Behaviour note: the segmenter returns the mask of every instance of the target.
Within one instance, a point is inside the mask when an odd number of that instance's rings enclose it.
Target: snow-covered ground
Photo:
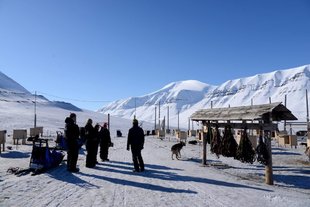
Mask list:
[[[14,146],[9,138],[6,146],[12,146],[11,150],[6,149],[0,156],[0,206],[109,206],[210,206],[236,206],[240,207],[259,206],[279,206],[283,207],[290,206],[307,207],[310,203],[310,166],[303,152],[305,147],[289,148],[280,148],[273,142],[273,155],[274,185],[268,185],[264,183],[264,166],[256,162],[252,164],[245,164],[231,158],[218,157],[208,152],[207,157],[209,166],[201,167],[202,146],[187,144],[182,150],[182,160],[171,160],[170,147],[178,141],[172,137],[161,140],[152,136],[148,136],[145,143],[145,147],[142,153],[146,164],[146,171],[141,173],[132,173],[131,153],[126,150],[126,137],[113,137],[114,146],[109,153],[110,162],[101,162],[93,169],[85,168],[85,150],[81,148],[78,162],[80,173],[67,173],[65,161],[58,167],[33,177],[29,174],[18,176],[6,172],[11,167],[28,168],[32,149],[31,144]],[[123,127],[124,132],[128,129]]]
[[[219,159],[208,150],[207,159],[209,166],[201,167],[202,146],[187,144],[182,150],[182,160],[171,160],[170,147],[177,142],[174,136],[163,140],[150,136],[146,137],[145,148],[142,153],[146,164],[146,171],[142,173],[132,173],[133,166],[130,152],[126,150],[126,138],[128,130],[131,126],[131,120],[114,117],[110,117],[112,141],[114,142],[114,147],[110,149],[110,162],[99,163],[94,169],[85,168],[85,146],[80,151],[78,163],[80,169],[80,173],[69,173],[66,169],[66,162],[61,163],[61,165],[44,173],[34,176],[27,174],[20,176],[6,172],[9,168],[16,167],[26,170],[29,166],[32,147],[31,143],[16,146],[12,144],[12,129],[28,129],[34,125],[33,103],[25,102],[0,101],[0,130],[7,130],[6,150],[0,154],[0,206],[9,207],[73,206],[174,206],[236,206],[240,207],[257,206],[279,206],[283,207],[294,206],[307,207],[310,203],[310,165],[304,153],[304,146],[298,145],[297,149],[293,148],[282,148],[273,143],[273,154],[274,186],[267,185],[264,181],[264,166],[256,162],[252,164],[245,164],[231,158],[220,157]],[[43,126],[45,135],[55,136],[57,130],[63,130],[65,117],[69,115],[70,111],[41,103],[37,103],[37,126]],[[83,110],[77,112],[77,122],[79,126],[84,126],[88,118],[92,118],[95,123],[107,122],[108,117],[103,114]],[[124,137],[116,138],[116,129],[122,130]],[[144,122],[143,129],[152,129],[153,124]],[[51,141],[50,146],[55,143]]]

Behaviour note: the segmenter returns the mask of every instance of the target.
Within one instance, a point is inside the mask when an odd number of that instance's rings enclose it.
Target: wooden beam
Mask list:
[[[278,125],[273,123],[269,124],[263,123],[262,124],[258,123],[235,123],[229,122],[231,123],[222,123],[224,122],[211,123],[210,121],[209,125],[211,125],[211,127],[219,126],[217,127],[221,128],[225,128],[225,126],[229,125],[234,129],[243,129],[246,125],[247,129],[259,129],[263,128],[263,130],[273,131],[277,130]]]

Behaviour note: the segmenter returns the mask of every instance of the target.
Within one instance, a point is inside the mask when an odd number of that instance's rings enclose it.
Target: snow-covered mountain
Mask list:
[[[93,122],[101,124],[108,121],[108,116],[101,113],[91,111],[84,109],[83,110],[69,103],[56,101],[50,101],[42,95],[35,95],[31,93],[22,86],[4,74],[0,72],[0,130],[5,130],[8,132],[8,136],[12,135],[13,129],[28,129],[34,126],[34,117],[36,112],[36,122],[37,126],[44,126],[44,135],[49,135],[56,136],[56,131],[62,131],[65,124],[64,120],[71,112],[75,112],[77,115],[77,122],[79,126],[85,126],[86,122],[89,118],[93,119]],[[131,125],[131,120],[127,120],[119,117],[110,117],[110,124],[111,134],[114,135],[118,129],[125,129],[123,133],[125,136]],[[146,129],[150,129],[154,125],[140,121]]]
[[[81,109],[75,106],[70,103],[55,101],[50,101],[43,96],[41,95],[36,95],[31,93],[18,83],[6,75],[1,72],[0,73],[0,102],[4,102],[11,103],[13,102],[18,103],[26,103],[31,104],[35,102],[35,101],[39,104],[43,104],[45,105],[52,106],[69,110],[74,111],[81,111]]]
[[[115,101],[111,103],[98,111],[125,118],[131,118],[135,115],[140,119],[151,122],[155,122],[155,115],[157,120],[169,117],[170,126],[176,127],[178,124],[184,128],[188,126],[188,117],[198,109],[214,107],[218,108],[221,107],[238,106],[269,103],[270,99],[273,102],[285,102],[285,95],[287,95],[286,105],[300,121],[306,121],[306,89],[310,90],[310,65],[306,65],[294,68],[276,71],[228,81],[218,86],[214,86],[194,80],[189,80],[170,83],[158,91],[139,97],[132,97]]]
[[[23,93],[29,94],[29,91],[28,91],[22,86],[4,74],[0,71],[0,90],[3,91],[1,90],[13,91]]]

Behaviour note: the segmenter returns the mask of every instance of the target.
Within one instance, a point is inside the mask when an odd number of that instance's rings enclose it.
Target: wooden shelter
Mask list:
[[[271,185],[273,184],[272,173],[271,133],[272,132],[278,129],[277,123],[273,121],[292,120],[298,120],[284,105],[279,102],[274,103],[257,105],[235,107],[223,108],[200,109],[190,116],[191,120],[196,121],[201,121],[205,127],[209,126],[214,127],[216,124],[219,128],[223,128],[229,124],[232,128],[237,129],[241,129],[245,127],[248,129],[253,129],[260,130],[261,133],[264,133],[265,137],[269,138],[266,143],[269,151],[269,160],[268,164],[265,169],[266,175],[266,183]],[[206,163],[206,141],[204,137],[203,142],[203,155],[202,164],[205,165]]]

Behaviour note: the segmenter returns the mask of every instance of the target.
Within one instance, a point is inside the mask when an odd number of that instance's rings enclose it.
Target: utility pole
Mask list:
[[[167,128],[170,134],[169,121],[169,105],[168,103],[167,110]]]
[[[307,141],[307,145],[310,146],[310,132],[309,117],[309,111],[308,98],[308,94],[306,89],[306,100],[307,114],[307,132],[308,136]]]
[[[285,95],[284,104],[286,108],[287,102],[287,95]],[[286,131],[286,120],[284,120],[284,131]]]
[[[135,113],[134,117],[136,117],[136,96],[135,99]]]
[[[179,108],[178,110],[178,132],[179,130]]]
[[[156,110],[157,112],[157,107],[155,105],[155,120],[154,124],[155,122],[154,129],[156,132],[156,121],[157,123],[156,117],[157,113]]]
[[[110,132],[110,114],[108,114],[108,129]]]
[[[36,128],[37,117],[36,112],[36,90],[35,92],[35,96],[34,109],[34,128]]]
[[[306,104],[307,118],[306,116],[307,120],[307,125],[309,122],[309,110],[308,106],[309,108],[308,103],[308,97],[307,88],[306,91]]]
[[[158,109],[159,113],[158,111],[159,115],[158,120],[159,125],[158,126],[160,131],[160,124],[161,126],[160,119],[160,101],[159,101],[158,105]]]

